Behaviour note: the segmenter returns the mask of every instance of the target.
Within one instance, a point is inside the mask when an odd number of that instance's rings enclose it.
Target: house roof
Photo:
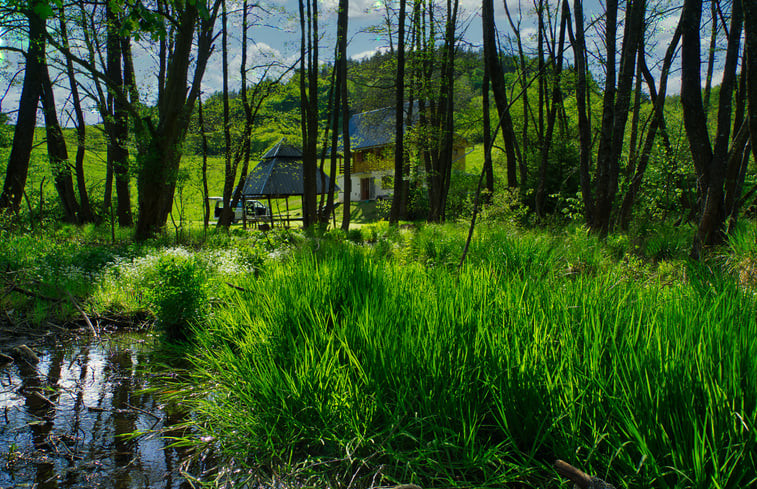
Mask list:
[[[349,124],[350,143],[351,149],[356,150],[364,149],[392,144],[395,138],[396,107],[388,107],[352,115],[350,119]]]
[[[298,148],[288,143],[285,138],[282,138],[263,155],[261,159],[280,158],[291,158],[302,159],[302,151]]]
[[[284,137],[279,142],[266,152],[261,161],[247,176],[243,190],[244,196],[259,196],[282,197],[292,195],[300,195],[304,194],[303,175],[302,151],[298,148],[287,143]],[[327,193],[330,183],[330,179],[324,172],[317,170],[316,193]]]
[[[350,143],[352,151],[362,150],[394,144],[396,133],[396,107],[392,106],[356,114],[351,117],[349,123]],[[419,119],[419,108],[417,102],[413,106],[412,121],[408,124],[412,127]],[[467,147],[467,140],[455,133],[455,139]],[[403,116],[403,123],[407,124],[406,112]],[[409,104],[405,105],[405,112],[409,111]],[[340,137],[339,151],[343,150]]]

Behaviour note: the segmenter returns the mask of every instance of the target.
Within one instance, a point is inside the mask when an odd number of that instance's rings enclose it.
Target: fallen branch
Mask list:
[[[249,290],[239,286],[226,282],[226,285],[238,291],[245,292],[249,293],[250,291]]]
[[[615,489],[615,487],[599,478],[590,476],[581,470],[559,459],[554,462],[555,469],[560,475],[569,479],[578,487],[581,489]]]
[[[11,284],[6,288],[6,293],[17,292],[27,296],[44,300],[54,302],[58,302],[62,300],[62,299],[49,296],[36,292],[25,289],[15,284]]]
[[[93,325],[88,316],[84,311],[79,305],[73,296],[67,289],[66,292],[71,302],[78,311],[82,316],[94,336],[99,339],[99,335]]]
[[[50,407],[55,407],[56,405],[55,403],[48,398],[43,395],[39,392],[35,391],[31,393],[31,397],[44,404]]]

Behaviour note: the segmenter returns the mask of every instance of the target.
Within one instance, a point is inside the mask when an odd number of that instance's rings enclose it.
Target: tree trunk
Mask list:
[[[653,103],[654,115],[637,165],[629,183],[629,187],[623,199],[621,207],[619,220],[621,229],[628,230],[631,218],[633,205],[640,189],[644,174],[651,156],[653,145],[657,131],[662,133],[664,140],[664,149],[670,154],[670,143],[667,137],[667,130],[663,111],[665,101],[668,77],[672,63],[681,35],[681,26],[680,22],[668,47],[663,62],[660,79],[659,92],[655,87],[654,80],[646,65],[644,51],[640,49],[639,56],[639,68],[647,82],[648,87]]]
[[[341,101],[342,99],[342,133],[343,147],[344,169],[343,173],[344,177],[343,182],[343,196],[342,210],[343,214],[341,226],[344,231],[348,231],[349,229],[351,214],[351,192],[352,188],[351,181],[351,162],[350,145],[349,122],[348,93],[346,82],[340,88],[342,92]],[[343,65],[342,66],[344,79],[347,80],[347,73],[346,52],[344,52],[345,56]],[[346,5],[348,0],[344,0]],[[347,49],[345,44],[344,49]]]
[[[218,222],[218,226],[228,228],[234,219],[234,211],[231,205],[232,196],[236,179],[236,166],[232,166],[232,156],[231,137],[229,109],[229,83],[228,44],[227,5],[226,0],[222,0],[221,28],[222,64],[222,92],[223,114],[224,156],[224,173],[223,202],[223,208]]]
[[[105,123],[108,140],[108,163],[112,169],[115,182],[116,195],[117,199],[116,213],[120,226],[130,226],[134,223],[132,218],[128,170],[129,164],[129,152],[127,147],[128,135],[128,115],[123,101],[117,96],[109,95],[109,112],[112,118]],[[108,3],[107,8],[107,62],[106,73],[114,89],[123,91],[124,83],[124,78],[122,70],[122,46],[120,32],[120,14],[115,5]]]
[[[11,151],[6,170],[6,176],[2,193],[0,197],[0,211],[5,210],[15,213],[19,211],[27,178],[28,170],[35,130],[37,109],[42,89],[42,70],[45,53],[45,22],[32,6],[26,13],[29,25],[29,47],[26,56],[26,64],[22,89],[19,102],[19,106]]]
[[[698,259],[705,247],[722,243],[725,237],[725,226],[726,214],[724,200],[724,184],[726,175],[731,116],[731,99],[735,82],[741,31],[742,14],[740,2],[734,2],[723,76],[719,101],[717,131],[714,148],[710,143],[701,91],[700,56],[700,28],[702,9],[702,0],[685,0],[682,13],[682,73],[681,100],[683,108],[684,123],[695,168],[697,173],[699,198],[702,203],[700,218],[692,249],[692,256]]]
[[[219,4],[214,5],[205,18],[200,20],[197,6],[189,2],[178,16],[173,54],[169,57],[164,97],[158,103],[159,120],[155,127],[149,119],[136,120],[138,142],[140,142],[138,183],[139,193],[139,212],[135,236],[139,240],[149,238],[162,230],[172,207],[174,190],[181,157],[180,148],[184,138],[193,106],[199,94],[201,81],[211,49],[213,27]],[[188,71],[192,52],[194,54],[195,68],[191,87],[187,90]],[[195,27],[200,22],[197,42],[193,44]]]
[[[746,52],[746,64],[747,68],[746,81],[746,93],[748,108],[747,113],[747,117],[751,139],[751,148],[755,161],[757,161],[757,6],[752,0],[742,0],[744,17]]]
[[[52,84],[51,84],[46,63],[42,64],[42,97],[47,143],[48,158],[53,174],[55,187],[59,196],[64,216],[64,221],[75,224],[79,222],[78,216],[79,206],[77,202],[73,185],[73,179],[68,159],[68,155],[65,140],[57,116]]]
[[[566,25],[570,22],[569,13],[567,10],[563,10],[561,17],[558,52],[555,60],[553,52],[551,62],[554,72],[552,81],[553,85],[552,104],[548,111],[546,132],[543,136],[541,145],[541,160],[539,172],[539,182],[536,194],[536,212],[539,217],[544,217],[544,202],[546,190],[546,178],[548,163],[549,153],[552,141],[558,108],[562,102],[561,88],[560,88]]]
[[[717,12],[718,8],[717,4],[719,0],[710,0],[711,30],[710,41],[708,55],[708,60],[704,92],[704,103],[703,101],[705,116],[707,118],[710,106],[710,99],[713,73],[715,61],[715,54],[717,46],[718,22],[718,17]]]
[[[301,105],[301,127],[303,139],[303,179],[304,193],[302,197],[303,227],[308,228],[317,223],[317,192],[316,185],[317,153],[318,113],[318,7],[317,0],[305,0],[308,5],[303,4],[303,0],[299,0],[299,4],[301,35],[300,85]]]
[[[530,128],[528,123],[529,119],[528,115],[530,111],[528,92],[529,81],[527,80],[528,72],[522,40],[520,33],[521,18],[519,18],[517,27],[513,21],[506,0],[503,4],[507,19],[516,38],[520,68],[520,73],[519,77],[522,94],[521,96],[522,100],[523,114],[521,144],[522,150],[518,150],[516,138],[516,155],[518,159],[519,177],[519,182],[522,194],[525,195],[528,183],[528,174],[525,150],[528,146],[529,142],[528,130]]]
[[[496,41],[493,0],[482,0],[482,22],[484,53],[484,61],[489,71],[489,76],[496,107],[501,121],[501,128],[506,155],[508,187],[515,189],[518,185],[517,171],[518,167],[518,160],[515,147],[516,143],[516,138],[513,124],[509,109],[503,69],[500,62]]]
[[[445,210],[451,175],[454,137],[453,108],[454,94],[454,62],[456,47],[456,25],[458,8],[459,4],[458,0],[447,0],[447,17],[445,25],[445,35],[441,55],[442,61],[440,69],[440,87],[437,117],[437,137],[435,150],[432,159],[433,172],[432,179],[433,188],[430,188],[430,206],[428,220],[432,222],[443,222],[445,218]]]
[[[76,118],[77,148],[75,163],[75,173],[78,192],[80,213],[79,211],[80,222],[85,223],[89,223],[94,222],[94,216],[91,207],[86,186],[84,170],[84,159],[86,148],[86,122],[83,113],[79,91],[79,87],[75,75],[73,61],[66,57],[66,71],[68,78],[70,88],[72,104]],[[63,45],[68,49],[69,45],[67,29],[65,17],[65,10],[61,7],[59,10],[59,20],[61,37]]]
[[[401,217],[400,212],[402,205],[404,182],[404,100],[405,85],[404,81],[405,75],[405,22],[406,0],[399,0],[398,34],[397,49],[397,69],[395,83],[395,145],[394,158],[395,162],[394,175],[394,192],[389,219],[390,224],[396,224]]]
[[[582,4],[581,0],[574,0],[574,15],[576,26],[575,37],[571,36],[570,23],[568,26],[574,53],[576,78],[576,100],[578,116],[579,143],[580,147],[579,166],[579,174],[584,210],[584,217],[587,224],[593,223],[593,203],[590,172],[591,150],[591,129],[588,115],[587,92],[588,88],[586,75],[587,67]],[[567,0],[564,0],[563,8],[568,9]]]
[[[342,108],[346,102],[347,92],[346,88],[347,80],[347,57],[346,50],[347,44],[349,0],[340,0],[337,24],[337,41],[335,49],[335,64],[334,68],[336,72],[335,94],[335,103],[332,109],[333,130],[332,139],[332,151],[330,165],[330,180],[327,199],[323,218],[324,222],[328,222],[329,217],[334,211],[335,207],[334,198],[337,169],[337,146],[340,129],[339,121],[343,112]]]
[[[634,101],[632,109],[631,124],[631,129],[629,145],[629,155],[625,175],[628,180],[634,172],[638,157],[638,141],[640,137],[639,133],[639,129],[641,106],[641,85],[643,76],[641,70],[642,59],[645,54],[643,36],[637,51],[637,64],[635,78],[634,97]]]
[[[202,99],[198,97],[198,121],[201,139],[202,157],[202,166],[201,171],[202,175],[203,205],[203,228],[206,234],[209,225],[210,213],[209,191],[208,187],[207,166],[208,145],[204,121]]]
[[[484,159],[485,188],[487,192],[484,198],[484,202],[490,202],[492,194],[494,190],[494,176],[491,150],[492,148],[492,136],[491,132],[489,88],[489,71],[485,62],[482,86],[482,95],[483,133]]]
[[[611,219],[613,206],[618,187],[619,171],[619,161],[621,154],[630,104],[630,96],[633,83],[636,54],[642,29],[646,9],[644,0],[636,0],[627,7],[620,63],[620,70],[617,77],[617,88],[615,84],[615,56],[616,52],[615,39],[617,8],[617,1],[613,0],[607,3],[607,21],[605,41],[607,45],[606,82],[600,143],[597,157],[596,200],[594,207],[594,217],[592,229],[602,235],[607,234],[610,230]]]

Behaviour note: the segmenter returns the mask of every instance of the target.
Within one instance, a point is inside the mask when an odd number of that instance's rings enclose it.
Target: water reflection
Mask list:
[[[117,335],[99,343],[74,343],[41,351],[41,362],[36,365],[20,361],[0,371],[0,488],[21,487],[37,487],[41,489],[107,487],[116,489],[159,488],[173,489],[187,486],[176,467],[181,456],[173,449],[166,449],[163,440],[158,436],[136,437],[123,436],[134,432],[163,429],[166,416],[150,392],[145,390],[147,380],[141,368],[148,363],[153,345],[151,339],[135,335]]]

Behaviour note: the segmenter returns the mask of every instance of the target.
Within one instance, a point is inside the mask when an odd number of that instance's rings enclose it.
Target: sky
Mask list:
[[[255,12],[257,16],[250,30],[251,43],[248,54],[248,66],[254,66],[273,58],[285,64],[294,63],[299,55],[299,30],[297,0],[265,0]],[[367,57],[379,50],[387,50],[389,44],[386,34],[375,29],[384,23],[387,12],[385,1],[394,9],[398,0],[350,0],[348,56],[354,59]],[[680,13],[679,2],[672,0],[649,0],[648,4],[658,4],[667,11],[648,38],[647,45],[652,60],[661,60],[677,23]],[[148,101],[155,96],[155,76],[157,65],[154,45],[144,40],[133,45],[138,82],[143,99]],[[14,111],[17,107],[22,77],[18,75],[13,84],[10,79],[23,65],[16,54],[4,52],[0,70],[0,110],[7,112]],[[516,23],[520,21],[520,32],[527,50],[534,46],[536,30],[533,0],[502,0],[507,2]],[[321,5],[320,29],[324,36],[321,45],[320,59],[325,63],[333,59],[337,0],[322,0]],[[462,25],[465,30],[464,38],[468,46],[476,48],[481,46],[480,0],[460,0]],[[240,87],[241,46],[240,41],[241,17],[231,15],[230,20],[230,82],[232,90]],[[221,47],[216,46],[203,79],[203,91],[206,96],[222,88]],[[495,19],[503,47],[507,49],[513,33],[506,19],[502,2],[495,0]],[[59,86],[56,90],[56,101],[62,112],[61,122],[70,125],[67,84],[65,77],[59,77]],[[600,0],[585,0],[584,5],[585,25],[590,25],[599,19],[603,10]],[[590,53],[597,55],[602,51],[596,44],[603,27],[600,21],[587,32],[587,44]],[[669,94],[680,90],[680,75],[674,71],[669,82]],[[87,118],[89,123],[100,121],[97,112],[92,106]],[[604,78],[596,58],[593,70],[599,79]],[[0,32],[0,46],[11,44],[9,38]],[[709,27],[704,27],[702,40],[705,51]],[[572,53],[569,48],[566,53],[568,63],[572,62]],[[709,21],[705,13],[703,22]],[[548,0],[553,6],[556,0]],[[254,81],[254,75],[247,80]],[[240,5],[241,1],[231,0]]]

